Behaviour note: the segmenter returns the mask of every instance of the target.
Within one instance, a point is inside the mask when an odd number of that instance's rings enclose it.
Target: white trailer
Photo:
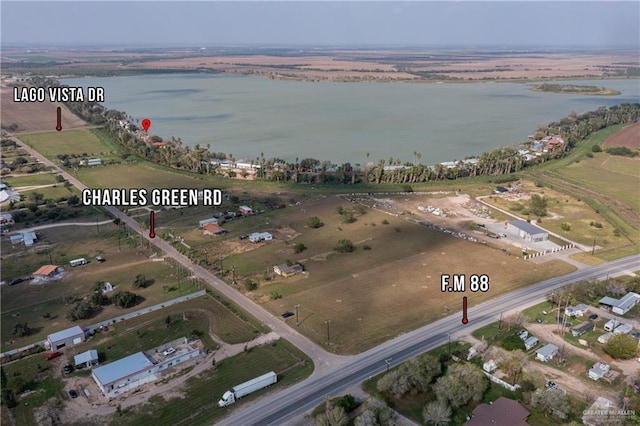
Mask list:
[[[80,259],[75,259],[70,261],[70,266],[74,267],[84,265],[88,263],[86,259],[84,258],[78,258]]]
[[[237,400],[249,394],[269,386],[277,382],[277,374],[272,371],[256,378],[235,386],[224,393],[222,397],[218,402],[219,407],[223,407],[232,404]]]

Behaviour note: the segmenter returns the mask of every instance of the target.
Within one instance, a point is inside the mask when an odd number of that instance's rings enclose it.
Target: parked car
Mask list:
[[[557,384],[554,382],[550,380],[548,380],[545,385],[545,388],[550,389],[557,389]]]
[[[62,353],[57,351],[53,352],[51,352],[45,355],[45,360],[49,361],[61,355],[62,355]]]
[[[74,389],[69,390],[68,392],[72,399],[73,398],[77,398],[78,394]]]
[[[245,234],[242,235],[241,234],[239,238],[242,240],[247,239],[249,236]]]
[[[168,348],[163,351],[163,355],[166,356],[170,355],[176,352],[176,349],[172,347],[171,347],[169,348]]]
[[[640,332],[633,332],[632,334],[631,332],[631,337],[636,339],[640,336]]]
[[[16,278],[10,281],[10,285],[15,285],[21,283],[25,281],[24,278]]]
[[[588,319],[590,320],[594,320],[598,318],[598,315],[596,314],[593,314],[589,315]]]
[[[282,314],[283,319],[284,318],[288,318],[295,315],[294,313],[290,311],[287,311]]]
[[[99,263],[101,263],[105,261],[105,258],[101,256],[96,256],[96,261]]]
[[[543,321],[543,320],[539,318],[536,318],[535,322],[539,324],[544,322]]]
[[[66,375],[67,374],[71,373],[73,371],[73,367],[69,364],[66,364],[65,366],[64,364],[63,371]]]

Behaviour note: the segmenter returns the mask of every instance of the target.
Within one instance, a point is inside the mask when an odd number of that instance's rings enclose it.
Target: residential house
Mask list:
[[[612,332],[608,332],[598,337],[598,342],[604,344],[612,337],[615,335]]]
[[[584,322],[576,326],[571,329],[572,334],[574,337],[578,337],[590,331],[594,330],[595,326],[592,322]]]
[[[514,400],[504,397],[500,397],[492,403],[478,405],[473,411],[470,420],[465,424],[468,426],[485,426],[489,425],[496,426],[526,426],[530,424],[525,421],[530,414],[521,404]]]
[[[489,360],[483,364],[483,370],[489,373],[491,373],[497,369],[497,365],[495,361],[493,360]]]
[[[633,326],[629,324],[621,324],[613,330],[614,335],[623,334],[628,334],[633,330]]]
[[[543,362],[548,362],[553,359],[554,356],[558,354],[559,348],[555,345],[549,343],[536,351],[536,359],[537,359]]]
[[[202,228],[203,228],[205,224],[211,223],[214,224],[218,224],[218,219],[214,217],[209,218],[205,219],[199,221],[199,227]]]
[[[101,290],[103,294],[106,294],[111,292],[114,291],[115,287],[109,282],[107,282],[103,284]]]
[[[273,267],[274,272],[279,275],[285,277],[289,277],[297,274],[303,272],[303,267],[299,264],[290,265],[284,264],[280,264],[282,265],[277,265]]]
[[[610,319],[604,326],[604,330],[607,331],[611,332],[622,323],[616,319]]]
[[[271,241],[273,238],[272,234],[271,234],[267,232],[264,232],[260,233],[253,233],[249,235],[249,240],[254,243],[257,243],[261,241]]]
[[[207,235],[220,235],[226,233],[226,230],[218,225],[219,224],[210,223],[206,223],[203,227],[204,234]]]
[[[607,364],[599,362],[596,362],[590,370],[589,369],[588,375],[592,380],[596,380],[596,381],[603,377],[609,372],[610,368],[611,367]]]
[[[539,342],[539,341],[535,336],[531,336],[524,341],[525,349],[528,350],[529,350],[536,346]]]
[[[573,307],[566,307],[565,312],[568,316],[573,317],[582,317],[588,312],[589,308],[589,306],[585,304],[580,304]]]

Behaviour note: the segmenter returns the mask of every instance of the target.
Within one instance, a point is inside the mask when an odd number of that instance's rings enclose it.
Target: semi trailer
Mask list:
[[[237,400],[247,395],[276,383],[277,381],[277,374],[273,371],[253,379],[235,386],[224,393],[222,397],[218,402],[219,407],[224,407],[234,403]]]

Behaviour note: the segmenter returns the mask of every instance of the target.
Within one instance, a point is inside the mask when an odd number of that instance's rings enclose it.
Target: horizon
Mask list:
[[[619,48],[628,49],[640,47],[640,2],[584,2],[513,1],[501,2],[467,1],[353,2],[313,1],[166,2],[162,1],[124,2],[30,2],[2,1],[2,47],[20,47],[24,46],[53,47],[83,46],[106,47],[116,46],[145,48],[182,46],[187,47],[231,46],[329,47],[342,48],[352,46],[364,48],[380,47],[483,48]],[[118,22],[111,27],[108,22]]]

